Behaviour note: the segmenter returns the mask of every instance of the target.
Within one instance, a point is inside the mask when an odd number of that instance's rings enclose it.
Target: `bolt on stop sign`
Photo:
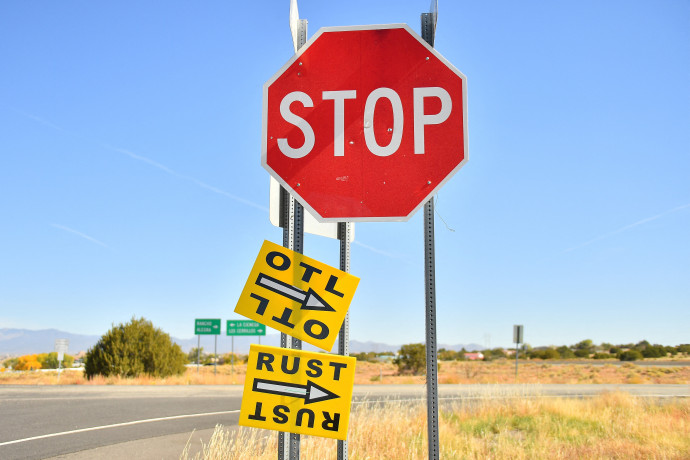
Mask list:
[[[263,106],[262,166],[321,221],[407,221],[467,160],[466,77],[405,24],[323,28],[263,86]]]

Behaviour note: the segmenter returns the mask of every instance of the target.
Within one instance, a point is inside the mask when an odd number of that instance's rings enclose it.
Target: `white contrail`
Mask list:
[[[59,131],[63,132],[68,133],[66,130],[59,126],[58,126],[51,122],[42,118],[22,111],[12,108],[15,112],[20,114],[39,123]]]
[[[90,236],[68,227],[61,225],[52,223],[51,226],[76,235],[82,238],[102,246],[108,248],[109,246],[102,242]]]
[[[665,216],[682,210],[690,207],[690,203],[689,203],[647,218],[638,221],[613,231],[594,238],[581,244],[564,250],[562,253],[570,252],[581,248],[631,229],[644,224],[658,219]]]
[[[133,159],[143,162],[163,171],[175,177],[191,182],[200,187],[238,202],[258,209],[267,212],[270,210],[266,207],[251,201],[232,194],[193,177],[182,174],[175,171],[166,166],[151,159],[137,154],[128,150],[111,146],[106,144],[102,144],[103,147],[109,150],[126,155]]]
[[[128,150],[116,147],[106,144],[100,143],[101,146],[111,151],[125,155],[133,159],[147,164],[165,172],[175,177],[191,182],[200,187],[220,195],[224,196],[242,204],[256,208],[265,212],[269,212],[268,208],[252,201],[238,196],[213,186],[193,177],[181,174],[162,164],[144,156],[135,153]],[[57,125],[42,118],[19,110],[12,109],[17,113],[39,123],[65,133],[86,139],[85,137],[69,131]]]

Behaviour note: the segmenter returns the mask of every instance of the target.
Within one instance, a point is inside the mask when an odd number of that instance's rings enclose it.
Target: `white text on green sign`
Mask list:
[[[226,331],[226,335],[231,336],[260,336],[266,334],[266,327],[262,324],[255,321],[239,320],[227,320]]]
[[[195,335],[219,335],[221,330],[220,323],[221,325],[221,319],[195,319]]]

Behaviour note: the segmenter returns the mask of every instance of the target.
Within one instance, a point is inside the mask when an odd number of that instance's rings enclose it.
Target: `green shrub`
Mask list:
[[[136,377],[142,374],[146,374],[155,377],[165,377],[184,373],[187,358],[178,345],[173,343],[169,335],[161,330],[154,327],[149,320],[132,318],[131,322],[113,327],[104,335],[100,339],[94,347],[88,350],[85,359],[85,375],[89,379],[96,375],[130,377]]]
[[[594,359],[608,359],[613,358],[615,357],[608,353],[603,353],[597,352],[599,353],[595,353],[592,357]]]
[[[50,353],[45,353],[37,355],[37,360],[41,363],[42,369],[57,369],[59,367],[57,352],[52,352]],[[65,353],[61,366],[62,368],[67,368],[72,367],[74,361],[74,357]]]
[[[665,347],[661,345],[647,345],[642,351],[642,356],[646,358],[652,358],[665,357],[667,353]]]
[[[575,354],[569,347],[565,346],[561,346],[557,348],[556,347],[556,351],[560,354],[561,359],[572,359],[576,357]]]
[[[631,350],[624,351],[618,354],[617,356],[620,361],[632,361],[641,360],[643,359],[643,355],[639,351],[635,349],[631,349]]]
[[[545,348],[547,349],[535,350],[531,350],[528,356],[531,359],[541,359],[545,360],[552,359],[561,359],[560,353],[556,349],[552,348]]]
[[[426,352],[425,345],[420,343],[408,344],[401,347],[398,357],[393,361],[398,367],[398,372],[401,374],[410,374],[419,375],[426,367]]]
[[[20,359],[16,357],[14,358],[9,358],[4,361],[3,362],[3,367],[10,368],[10,367],[15,368],[19,360]]]

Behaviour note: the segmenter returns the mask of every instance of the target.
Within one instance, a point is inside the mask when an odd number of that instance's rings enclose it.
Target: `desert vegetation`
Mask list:
[[[520,363],[518,379],[515,378],[515,362],[506,359],[486,362],[442,361],[439,365],[439,383],[444,384],[505,384],[510,383],[533,384],[549,384],[553,383],[574,384],[690,384],[690,366],[643,366],[633,363],[586,364],[535,362]],[[144,374],[137,377],[109,376],[96,375],[88,379],[81,370],[63,370],[58,383],[57,370],[45,372],[0,372],[0,384],[18,384],[39,385],[43,384],[88,385],[243,385],[246,373],[246,364],[217,365],[217,374],[211,366],[188,366],[183,373],[164,377],[156,377]],[[396,364],[380,362],[358,362],[356,367],[355,384],[361,385],[396,384],[424,384],[425,375],[399,374]]]
[[[87,352],[85,359],[84,375],[89,379],[98,376],[138,377],[144,375],[163,378],[184,373],[186,357],[178,345],[173,342],[168,334],[153,326],[151,322],[144,319],[133,318],[130,322],[114,326],[100,339],[96,345]]]
[[[491,399],[473,400],[440,407],[440,457],[448,459],[590,459],[599,458],[622,459],[690,459],[690,401],[683,399],[661,401],[647,398],[637,398],[623,393],[608,393],[590,399],[526,398],[518,394]],[[425,405],[396,402],[387,404],[373,403],[354,405],[350,421],[348,450],[350,459],[427,459],[426,410]],[[277,451],[277,432],[242,427],[230,431],[218,425],[209,443],[203,446],[203,451],[192,458],[186,449],[181,459],[274,459]],[[336,459],[335,440],[302,435],[301,454],[304,458]]]

